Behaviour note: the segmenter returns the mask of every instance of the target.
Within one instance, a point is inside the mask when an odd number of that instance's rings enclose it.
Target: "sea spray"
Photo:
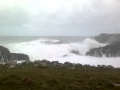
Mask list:
[[[94,57],[86,56],[85,53],[90,50],[90,49],[95,48],[101,47],[106,45],[108,44],[103,44],[96,41],[92,39],[88,38],[85,39],[81,41],[80,40],[76,40],[76,42],[72,42],[68,43],[64,42],[60,39],[49,39],[42,38],[34,40],[26,41],[22,39],[21,42],[17,42],[11,41],[12,43],[3,44],[3,46],[7,47],[11,52],[16,53],[23,53],[29,55],[31,61],[38,60],[46,59],[52,61],[57,61],[57,60],[62,63],[66,62],[67,61],[73,63],[78,63],[85,64],[96,65],[100,64],[100,65],[104,64],[105,65],[113,65],[115,67],[120,67],[120,57],[113,57],[106,58],[108,57],[104,57],[98,58],[100,57]]]
[[[71,52],[74,51],[79,52],[79,55],[85,55],[87,51],[88,51],[93,48],[102,47],[100,46],[104,46],[107,44],[103,44],[96,42],[98,41],[96,41],[92,39],[88,38],[84,40],[85,41],[73,43],[61,44],[57,44],[54,42],[59,42],[61,40],[51,40],[51,41],[47,39],[46,40],[46,41],[42,39],[41,41],[41,39],[33,41],[28,42],[14,43],[9,44],[8,47],[9,48],[11,52],[18,53],[24,53],[29,55],[31,60],[45,59],[60,58],[66,56],[68,56],[72,54],[76,54]],[[45,43],[49,41],[49,42],[53,42],[54,43]]]

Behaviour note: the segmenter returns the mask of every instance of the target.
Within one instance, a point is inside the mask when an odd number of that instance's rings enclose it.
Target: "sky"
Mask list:
[[[0,0],[0,36],[92,36],[97,35],[101,33],[120,33],[120,0]]]

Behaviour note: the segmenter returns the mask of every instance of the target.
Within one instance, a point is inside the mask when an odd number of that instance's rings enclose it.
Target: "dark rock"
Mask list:
[[[11,62],[9,61],[13,61],[18,60],[18,61],[23,60],[29,60],[29,56],[24,54],[16,53],[10,53],[9,49],[6,48],[2,46],[0,46],[0,62],[1,64]]]
[[[112,43],[120,41],[120,34],[109,34],[103,33],[99,35],[94,37],[93,38],[97,41],[101,43],[107,43],[112,44]]]
[[[38,64],[39,64],[40,67],[47,67],[51,64],[50,61],[44,60],[38,61],[40,60],[34,62]]]
[[[60,66],[60,63],[57,61],[53,61],[51,62],[53,66]]]
[[[2,63],[7,62],[8,58],[11,57],[10,52],[8,49],[2,46],[0,46],[0,57],[1,63],[4,62]]]
[[[79,51],[73,50],[70,52],[77,55],[80,55]]]
[[[74,66],[74,64],[69,62],[65,62],[64,65],[64,67],[70,67]]]
[[[24,54],[18,53],[11,53],[11,57],[12,55],[14,59],[19,61],[22,60],[29,60],[29,56]]]
[[[103,33],[98,36],[93,37],[95,40],[101,43],[108,43],[109,45],[103,47],[97,48],[92,49],[86,53],[86,55],[98,57],[103,57],[101,56],[108,57],[120,57],[120,34],[109,34]]]
[[[109,45],[103,47],[97,48],[92,49],[86,53],[86,55],[98,57],[104,57],[102,56],[107,57],[120,57],[120,42],[119,42]]]

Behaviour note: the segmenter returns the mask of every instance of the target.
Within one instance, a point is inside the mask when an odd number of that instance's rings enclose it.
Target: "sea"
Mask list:
[[[39,60],[43,60],[43,59],[51,61],[58,61],[61,63],[68,62],[75,63],[79,63],[84,65],[87,64],[95,66],[100,65],[111,65],[115,67],[120,67],[120,57],[98,57],[86,56],[86,52],[87,52],[91,49],[100,47],[105,46],[108,44],[106,43],[100,43],[93,39],[89,37],[73,36],[0,36],[0,45],[1,45],[8,48],[12,53],[21,53],[29,55],[31,61]]]

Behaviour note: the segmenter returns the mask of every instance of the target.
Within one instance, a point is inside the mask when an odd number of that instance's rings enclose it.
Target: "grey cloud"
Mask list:
[[[12,27],[13,26],[14,27],[21,26],[26,23],[27,23],[29,19],[28,18],[27,13],[21,9],[15,9],[13,10],[1,10],[0,13],[0,26],[3,27]]]
[[[5,31],[0,31],[3,34],[0,34],[1,35],[43,35],[41,36],[46,35],[50,36],[53,35],[62,35],[77,36],[81,35],[85,36],[94,35],[102,33],[120,33],[120,24],[119,26],[120,20],[120,4],[119,0],[114,0],[114,2],[113,4],[107,4],[103,2],[106,0],[90,0],[91,1],[89,5],[85,5],[82,10],[76,5],[73,6],[72,10],[68,11],[62,7],[60,9],[53,13],[49,14],[41,14],[40,10],[39,13],[36,15],[32,15],[26,11],[21,9],[17,10],[16,9],[12,11],[11,10],[5,11],[7,10],[0,11],[0,30],[4,30]],[[11,29],[11,33],[7,33],[5,32],[10,31]],[[109,1],[107,0],[105,1]]]

